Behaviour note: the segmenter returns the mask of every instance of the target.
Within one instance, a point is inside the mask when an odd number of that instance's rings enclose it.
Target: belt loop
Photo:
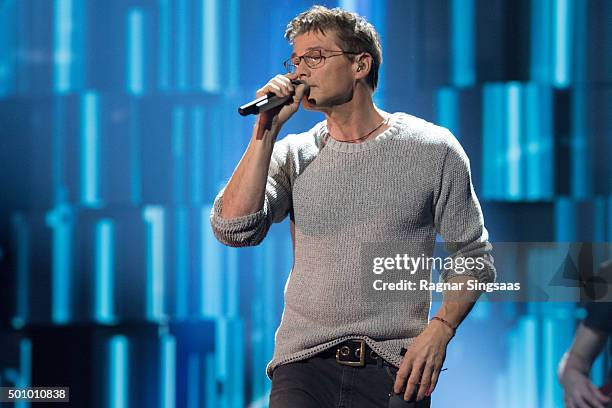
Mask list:
[[[377,363],[377,367],[380,368],[378,369],[383,368],[383,358],[379,355],[378,354]]]

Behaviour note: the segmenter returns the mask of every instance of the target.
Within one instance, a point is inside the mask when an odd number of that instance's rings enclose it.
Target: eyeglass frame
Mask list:
[[[309,51],[308,51],[301,56],[290,57],[283,62],[283,65],[288,73],[295,73],[299,65],[302,61],[306,61],[306,55],[309,53],[318,51],[321,59],[321,62],[314,66],[310,66],[307,61],[306,64],[310,69],[316,69],[322,67],[325,63],[326,59],[329,58],[342,55],[358,55],[364,52],[355,52],[339,50],[314,49]],[[331,52],[335,52],[338,54],[330,55],[323,55],[321,51]],[[293,64],[292,60],[298,57],[298,64]],[[296,67],[294,71],[290,70],[289,67],[290,66]]]

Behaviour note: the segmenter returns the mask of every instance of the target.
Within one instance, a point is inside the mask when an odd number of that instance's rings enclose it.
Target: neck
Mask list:
[[[336,106],[325,113],[328,131],[333,138],[339,141],[352,141],[366,135],[378,126],[386,117],[375,106],[370,95],[361,95],[361,98],[355,93],[355,97],[350,101],[342,105]],[[371,134],[359,142],[373,138],[387,128],[383,125]]]

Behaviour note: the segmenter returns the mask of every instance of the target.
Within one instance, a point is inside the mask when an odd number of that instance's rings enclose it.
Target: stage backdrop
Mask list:
[[[208,218],[214,196],[229,178],[248,143],[254,119],[238,117],[236,107],[254,97],[256,89],[282,70],[282,62],[292,51],[282,36],[288,20],[315,3],[309,1],[163,0],[0,0],[0,386],[70,386],[74,407],[264,407],[271,384],[263,371],[272,354],[274,335],[282,310],[283,288],[293,260],[288,221],[274,226],[261,246],[245,249],[224,248],[213,237]],[[492,241],[612,241],[612,2],[603,0],[350,0],[321,2],[364,14],[381,32],[384,60],[375,101],[383,110],[408,112],[451,129],[470,157],[473,179]],[[479,303],[459,330],[448,351],[446,367],[433,398],[435,406],[496,407],[559,407],[563,402],[556,377],[556,367],[582,313],[579,305],[563,303]],[[323,116],[301,110],[278,137],[309,128]],[[599,359],[593,373],[596,384],[603,380],[604,359]]]

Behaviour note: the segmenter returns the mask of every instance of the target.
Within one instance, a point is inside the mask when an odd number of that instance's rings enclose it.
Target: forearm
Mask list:
[[[470,290],[466,289],[468,280],[473,280],[475,277],[464,275],[459,275],[453,277],[448,280],[449,283],[461,283],[462,290],[452,291],[445,291],[443,294],[443,302],[435,316],[447,321],[453,328],[457,328],[469,313],[480,296],[482,292],[480,291]]]
[[[591,367],[598,354],[599,354],[604,346],[607,339],[607,334],[593,329],[581,323],[578,328],[573,342],[570,348],[568,358],[572,359],[578,365],[586,372],[590,372]]]
[[[252,214],[262,209],[264,201],[265,191],[269,167],[274,144],[278,130],[266,130],[263,138],[259,139],[257,137],[258,128],[256,124],[248,148],[239,163],[225,189],[223,195],[223,203],[220,215],[224,218],[234,218]]]

